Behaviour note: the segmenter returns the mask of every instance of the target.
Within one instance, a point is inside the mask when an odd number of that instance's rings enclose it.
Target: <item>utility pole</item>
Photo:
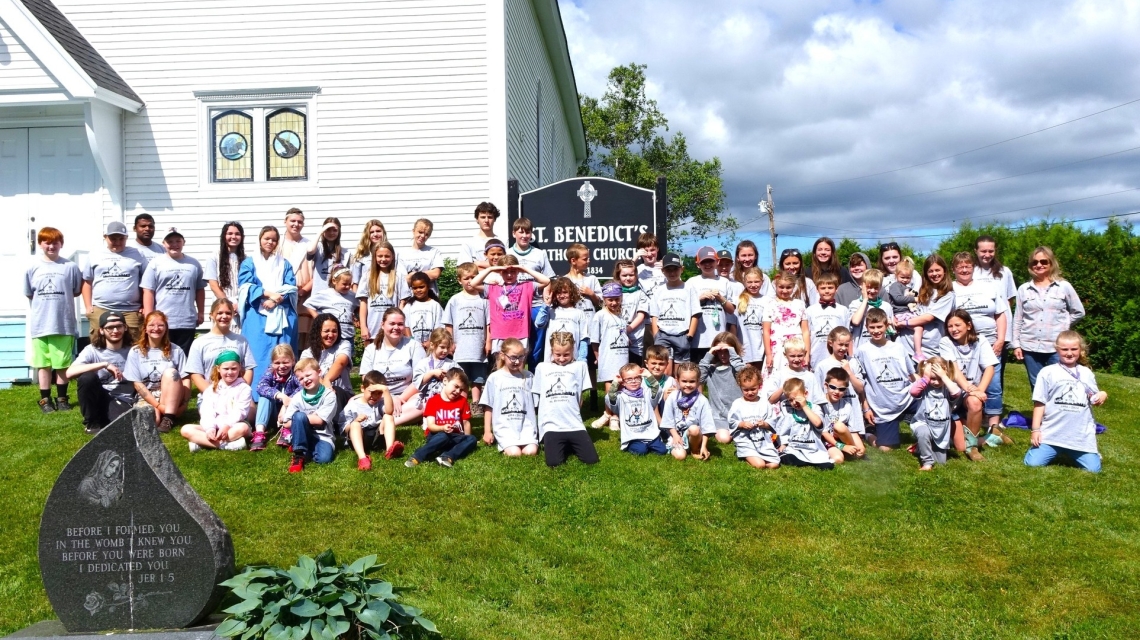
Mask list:
[[[777,265],[777,236],[775,228],[774,213],[774,203],[772,195],[773,191],[771,185],[767,185],[766,194],[766,199],[758,203],[761,212],[767,214],[769,222],[769,227],[771,246],[772,263],[775,268]]]

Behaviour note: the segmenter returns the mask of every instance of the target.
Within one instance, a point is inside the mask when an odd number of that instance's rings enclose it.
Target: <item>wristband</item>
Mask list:
[[[841,451],[843,450],[845,446],[845,442],[839,442],[836,444],[836,448]]]

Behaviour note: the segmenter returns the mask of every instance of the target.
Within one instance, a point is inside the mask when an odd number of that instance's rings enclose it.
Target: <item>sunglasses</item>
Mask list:
[[[1038,260],[1031,260],[1031,266],[1049,266],[1052,262],[1048,259],[1042,259]]]
[[[828,382],[827,386],[830,390],[838,392],[845,392],[849,389],[847,386],[839,387],[829,383]]]
[[[896,242],[890,242],[881,244],[879,248],[880,252],[891,250],[899,251],[901,246]]]
[[[781,254],[781,259],[791,256],[795,256],[798,257],[802,255],[798,249],[785,249]]]

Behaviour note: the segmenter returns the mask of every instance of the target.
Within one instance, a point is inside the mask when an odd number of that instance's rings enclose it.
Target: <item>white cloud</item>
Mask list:
[[[1084,197],[1139,185],[1140,151],[979,186],[905,198],[895,196],[998,178],[1140,146],[1140,103],[990,149],[874,178],[797,188],[925,162],[1042,128],[1140,97],[1140,3],[1096,0],[996,3],[974,0],[946,3],[929,0],[889,0],[876,4],[817,0],[754,2],[667,0],[578,0],[561,6],[580,91],[600,96],[611,67],[630,62],[647,63],[651,92],[670,121],[670,129],[687,133],[694,156],[722,158],[730,209],[741,219],[752,219],[765,183],[773,184],[783,233],[813,235],[823,228],[860,230],[866,235],[922,235],[965,217]],[[1140,191],[1050,207],[1054,215],[1086,216],[1140,209]],[[1041,215],[1045,208],[1001,215],[1003,221]]]

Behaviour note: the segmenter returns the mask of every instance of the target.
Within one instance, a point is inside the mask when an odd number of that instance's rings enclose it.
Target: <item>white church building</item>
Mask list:
[[[35,248],[35,233],[43,226],[59,227],[65,235],[64,256],[100,246],[103,224],[149,212],[156,220],[159,240],[165,228],[176,225],[187,238],[186,252],[202,260],[216,252],[223,223],[234,219],[246,226],[248,252],[261,225],[279,225],[290,207],[304,209],[311,233],[327,215],[341,219],[345,244],[355,245],[366,219],[382,219],[397,249],[410,241],[412,221],[425,216],[436,222],[432,243],[451,256],[476,229],[472,210],[482,200],[494,201],[504,212],[498,233],[504,235],[508,179],[517,179],[522,192],[573,176],[586,151],[576,86],[556,0],[156,0],[0,0],[0,274],[0,382],[26,378],[22,273]]]

